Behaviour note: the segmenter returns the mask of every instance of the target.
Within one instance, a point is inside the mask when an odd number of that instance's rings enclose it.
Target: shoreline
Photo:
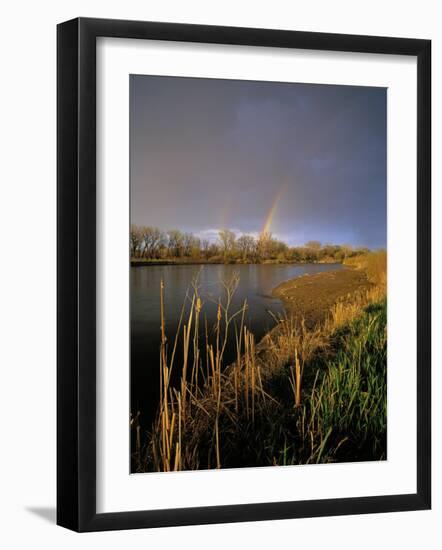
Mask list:
[[[334,271],[329,271],[313,274],[306,274],[286,281],[276,286],[270,295],[281,300],[287,313],[296,320],[304,319],[307,326],[312,327],[318,323],[322,322],[336,303],[343,300],[350,300],[355,293],[371,289],[374,285],[369,281],[364,270],[348,268]]]
[[[305,323],[306,330],[312,330],[317,326],[325,322],[335,304],[343,300],[349,303],[356,294],[374,287],[368,280],[365,271],[351,266],[344,265],[344,269],[313,274],[306,274],[284,281],[272,289],[271,296],[280,300],[288,316],[292,318],[296,323]],[[280,328],[278,323],[262,337],[257,344],[256,350],[262,362],[265,363],[269,352],[269,342],[280,334]]]
[[[186,377],[187,365],[182,369],[181,388],[168,403],[168,417],[180,418],[180,411],[186,410],[186,420],[177,427],[167,422],[162,408],[157,425],[148,433],[149,445],[144,447],[138,443],[132,456],[131,472],[136,472],[251,467],[278,465],[386,460],[386,302],[381,287],[372,282],[365,269],[354,268],[305,275],[285,281],[274,288],[271,294],[281,300],[288,313],[256,345],[252,333],[244,326],[244,342],[239,344],[237,360],[229,364],[212,360],[212,372],[198,382],[197,376]],[[175,455],[169,455],[164,442],[177,440]],[[198,306],[192,301],[192,311],[199,316]],[[203,339],[191,339],[204,357],[198,344]],[[245,421],[248,430],[237,429]],[[134,427],[139,429],[139,420],[136,416]],[[350,404],[345,397],[353,394]],[[255,422],[259,429],[259,434],[254,430]],[[184,388],[193,397],[190,401]]]
[[[136,259],[138,260],[130,259],[130,267],[166,266],[209,265],[306,265],[310,264],[319,265],[342,265],[343,261],[308,261],[302,262],[296,261],[290,262],[274,260],[269,260],[262,262],[258,262],[230,261],[232,262],[218,261],[192,260],[186,261],[177,261],[168,259],[160,260],[144,260]]]

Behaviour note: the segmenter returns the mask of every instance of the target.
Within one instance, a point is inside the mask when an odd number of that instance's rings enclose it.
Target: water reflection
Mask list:
[[[275,314],[283,313],[282,303],[271,296],[272,289],[283,281],[305,274],[340,269],[340,264],[270,265],[210,265],[152,266],[131,268],[131,412],[141,411],[144,425],[150,425],[157,406],[159,381],[160,309],[160,283],[163,279],[165,286],[165,313],[167,333],[170,342],[172,342],[178,326],[182,306],[193,280],[198,276],[198,282],[203,303],[202,315],[206,317],[209,330],[215,323],[218,297],[223,293],[222,280],[229,280],[235,272],[239,274],[239,284],[232,303],[232,312],[241,308],[246,298],[248,306],[246,317],[247,323],[258,341],[275,323],[269,311]],[[226,348],[226,361],[234,359],[234,348]]]

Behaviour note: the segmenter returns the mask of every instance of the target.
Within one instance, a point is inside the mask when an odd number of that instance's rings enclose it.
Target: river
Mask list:
[[[199,291],[203,302],[202,315],[206,316],[209,329],[215,325],[218,298],[223,295],[222,281],[229,280],[235,272],[239,274],[239,282],[231,307],[232,313],[240,309],[245,300],[247,300],[246,320],[248,327],[254,334],[257,341],[276,324],[269,311],[276,315],[283,313],[284,309],[281,302],[271,296],[272,289],[282,282],[302,275],[334,270],[342,268],[341,264],[280,264],[240,265],[212,265],[196,265],[148,266],[131,268],[131,412],[141,411],[142,424],[149,429],[157,407],[159,391],[160,304],[160,281],[164,280],[166,332],[171,346],[176,332],[183,303],[194,278],[198,275]],[[226,349],[226,363],[231,362],[234,357],[234,346]]]

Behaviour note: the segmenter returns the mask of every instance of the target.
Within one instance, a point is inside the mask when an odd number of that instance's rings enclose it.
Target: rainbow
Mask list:
[[[262,230],[260,235],[264,235],[270,233],[270,228],[280,200],[286,189],[288,185],[284,184],[278,191],[269,210],[268,210]]]
[[[227,229],[229,224],[229,220],[231,213],[232,206],[233,202],[231,197],[225,200],[224,205],[221,211],[220,216],[220,228],[223,229]]]

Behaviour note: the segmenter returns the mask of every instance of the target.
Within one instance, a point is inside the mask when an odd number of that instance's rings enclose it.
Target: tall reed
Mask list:
[[[148,444],[143,446],[138,415],[130,420],[135,431],[137,471],[170,471],[278,464],[296,464],[386,458],[386,315],[385,286],[375,285],[368,291],[353,294],[335,304],[324,322],[312,329],[288,316],[274,318],[276,327],[258,344],[246,324],[247,301],[235,312],[231,306],[240,279],[235,275],[231,280],[223,282],[224,298],[216,301],[216,319],[213,328],[209,325],[205,312],[206,304],[200,294],[196,279],[182,307],[178,329],[169,347],[164,303],[167,290],[162,281],[160,287],[160,395],[158,413],[147,439]],[[229,340],[235,343],[235,361],[226,365],[225,354]],[[177,348],[182,345],[181,362],[177,363]]]

